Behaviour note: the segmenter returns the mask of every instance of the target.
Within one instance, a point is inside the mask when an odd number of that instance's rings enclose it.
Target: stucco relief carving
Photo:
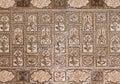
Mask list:
[[[70,7],[80,8],[87,5],[89,1],[87,0],[68,0],[68,5],[69,3]]]
[[[51,77],[50,73],[46,71],[40,70],[36,72],[34,72],[31,76],[31,77],[33,80],[34,81],[38,81],[40,83],[44,83],[44,82],[49,80]]]
[[[120,0],[105,0],[105,2],[107,5],[108,6],[115,8],[119,6],[120,6]]]
[[[6,82],[11,81],[14,77],[13,73],[9,71],[5,70],[1,70],[3,71],[0,71],[0,81],[2,82]]]
[[[105,79],[109,82],[111,82],[115,83],[120,82],[120,71],[118,70],[119,71],[115,70],[111,70],[107,72],[105,76]]]
[[[6,8],[13,7],[14,3],[15,5],[15,0],[0,0],[0,7],[2,8]]]
[[[92,78],[91,77],[89,73],[90,71],[85,70],[87,71],[81,70],[76,70],[72,71],[69,71],[68,75],[69,81],[76,81],[78,83],[81,81],[86,81],[90,79],[88,78]]]
[[[50,0],[31,0],[32,5],[39,8],[43,8],[48,6],[51,2]]]

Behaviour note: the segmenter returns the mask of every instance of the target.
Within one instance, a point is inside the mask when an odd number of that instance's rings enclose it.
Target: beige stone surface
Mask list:
[[[12,7],[15,3],[15,1],[13,0],[0,0],[0,7],[3,8],[7,8]]]
[[[0,81],[3,82],[11,81],[14,77],[13,73],[6,70],[2,70],[4,71],[0,71]]]
[[[52,2],[49,0],[32,0],[31,2],[33,6],[40,8],[46,7]]]
[[[69,3],[70,7],[73,7],[80,8],[87,5],[89,1],[87,0],[68,0],[68,5]]]
[[[105,3],[109,6],[115,8],[119,6],[120,6],[120,0],[105,0]]]
[[[51,77],[51,75],[47,72],[42,70],[38,70],[40,71],[34,72],[31,76],[31,78],[35,81],[39,81],[37,82],[42,83],[49,80]]]

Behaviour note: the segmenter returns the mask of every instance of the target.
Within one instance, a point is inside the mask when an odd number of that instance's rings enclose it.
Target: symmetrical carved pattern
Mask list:
[[[15,49],[13,52],[13,66],[23,66],[24,61],[23,58],[24,60],[23,55],[24,57],[23,49]]]
[[[9,19],[9,15],[0,15],[0,31],[9,31],[10,27],[9,21],[10,23]]]
[[[119,53],[120,51],[120,41],[119,32],[120,26],[119,21],[120,23],[120,17],[118,12],[118,14],[114,13],[111,13],[110,16],[110,33],[111,31],[110,40],[110,52],[113,53]]]
[[[9,53],[9,36],[7,35],[0,35],[0,52],[3,53],[1,52],[5,53]]]
[[[0,3],[0,7],[3,8],[8,8],[13,7],[14,3],[15,5],[15,0],[1,0]]]
[[[55,31],[65,31],[65,23],[64,25],[65,21],[64,15],[65,17],[64,13],[63,15],[56,14],[55,21],[56,25],[55,23]]]
[[[77,9],[80,8],[78,9],[87,8],[108,8],[106,9],[115,8],[119,8],[120,6],[120,2],[119,0],[113,1],[115,0],[0,0],[0,8],[5,9],[19,8],[24,7],[32,8],[47,9],[61,8],[61,9],[65,8],[63,9],[73,8]]]
[[[23,44],[23,33],[24,29],[23,25],[15,25],[14,32],[13,30],[14,35],[13,44]]]
[[[52,36],[51,38],[52,34],[51,28],[53,27],[50,26],[44,26],[42,27],[41,28],[41,44],[51,44],[52,40]]]
[[[85,10],[77,10],[73,11],[67,10],[63,10],[62,12],[58,10],[51,11],[37,10],[30,10],[25,9],[21,10],[9,10],[11,11],[4,10],[0,11],[0,84],[6,83],[7,84],[114,84],[118,84],[120,81],[119,74],[120,76],[120,18],[120,14],[119,10],[95,10],[93,9],[89,10],[83,9]],[[56,0],[55,4],[58,6],[62,6],[63,2],[59,0],[58,3]],[[101,3],[100,1],[98,5]]]
[[[80,43],[80,39],[79,41],[80,38],[79,33],[80,35],[79,26],[71,26],[71,28],[69,30],[69,44],[71,45],[75,45]]]
[[[42,47],[41,58],[41,66],[51,66],[52,65],[52,61],[51,48],[46,47]]]
[[[69,66],[79,66],[80,64],[80,58],[79,60],[80,55],[79,48],[69,48],[69,57],[68,62],[69,60]]]
[[[65,38],[63,35],[60,34],[56,34],[58,35],[55,35],[55,53],[65,53],[66,51],[66,46],[65,43],[66,45]]]
[[[37,31],[37,16],[34,14],[30,14],[32,15],[28,15],[27,20],[28,24],[27,27],[27,31]]]
[[[91,75],[90,77],[91,73],[91,71],[89,70],[68,70],[67,73],[68,79],[69,77],[69,82],[72,82],[69,84],[73,84],[72,81],[74,81],[74,84],[77,84],[84,83],[82,84],[87,83],[89,84],[90,82]]]
[[[27,53],[37,53],[37,39],[36,35],[27,35]]]

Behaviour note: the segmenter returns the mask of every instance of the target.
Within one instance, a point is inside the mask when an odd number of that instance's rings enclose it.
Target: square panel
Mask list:
[[[82,57],[82,66],[89,67],[94,66],[94,57],[89,55],[85,55],[83,56]]]
[[[55,79],[53,79],[57,82],[62,82],[66,80],[66,73],[64,72],[59,72],[57,71],[54,73],[55,77],[54,75]]]
[[[0,67],[7,67],[11,66],[10,60],[10,56],[8,55],[0,55]]]

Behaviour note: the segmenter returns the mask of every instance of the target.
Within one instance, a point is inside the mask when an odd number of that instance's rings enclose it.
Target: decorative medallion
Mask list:
[[[47,81],[51,78],[51,76],[49,72],[41,70],[34,72],[33,73],[31,76],[31,77],[34,81],[38,81],[39,83],[43,83]]]
[[[15,76],[14,75],[12,72],[5,70],[1,70],[0,73],[0,81],[4,83],[5,82],[11,81]]]
[[[80,8],[87,5],[89,1],[90,0],[68,0],[68,3],[70,7],[79,8]]]
[[[39,8],[43,8],[49,6],[49,4],[52,2],[49,0],[31,0],[31,4],[36,7]]]
[[[15,2],[15,0],[0,0],[0,7],[3,8],[9,8],[14,6]]]

